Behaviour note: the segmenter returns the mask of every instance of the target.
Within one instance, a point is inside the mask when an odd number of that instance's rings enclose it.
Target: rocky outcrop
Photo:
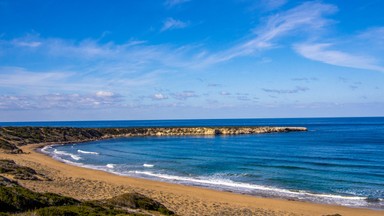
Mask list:
[[[121,137],[146,136],[202,136],[207,135],[211,136],[220,135],[229,135],[252,134],[284,132],[299,131],[306,131],[307,129],[303,127],[156,127],[118,128],[80,128],[58,127],[0,127],[0,150],[9,153],[22,153],[18,146],[37,143],[44,143],[48,144],[59,143],[73,143]]]
[[[125,137],[136,136],[184,136],[217,135],[234,135],[249,134],[272,133],[280,132],[301,131],[306,131],[307,129],[303,127],[165,127],[163,128],[135,128],[113,129],[105,129],[108,130],[119,130],[117,131],[110,131],[103,136],[109,136],[113,135]]]

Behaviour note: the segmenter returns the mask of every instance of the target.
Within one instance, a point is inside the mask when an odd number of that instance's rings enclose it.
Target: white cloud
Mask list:
[[[154,94],[151,98],[154,100],[163,100],[168,99],[168,96],[165,95],[161,93],[158,93]]]
[[[108,91],[98,91],[97,93],[96,91],[96,96],[99,97],[112,97],[116,95],[112,92]]]
[[[303,44],[297,44],[294,48],[298,53],[306,58],[316,61],[322,62],[328,64],[339,66],[377,71],[384,72],[384,67],[378,64],[378,60],[372,57],[361,55],[355,55],[338,50],[332,49],[332,44],[326,43],[305,43]]]
[[[221,90],[220,95],[224,96],[228,96],[232,94],[231,93],[224,91],[222,91]]]
[[[164,21],[163,26],[161,29],[161,31],[165,31],[173,29],[179,29],[187,27],[188,25],[187,23],[182,21],[171,18],[168,18]]]

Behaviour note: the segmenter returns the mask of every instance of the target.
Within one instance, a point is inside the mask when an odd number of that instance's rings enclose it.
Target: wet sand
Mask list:
[[[8,154],[0,153],[0,159],[12,159],[18,164],[30,167],[52,179],[52,181],[37,181],[19,180],[19,183],[28,188],[38,192],[51,192],[73,197],[77,199],[84,200],[100,199],[109,198],[126,192],[130,192],[134,191],[148,196],[160,202],[179,215],[320,215],[349,215],[353,216],[372,215],[384,215],[384,211],[378,211],[366,209],[351,208],[339,206],[309,203],[305,202],[263,198],[247,195],[243,195],[229,192],[217,191],[209,189],[154,181],[129,177],[120,176],[101,171],[83,168],[74,166],[57,161],[46,155],[36,152],[35,149],[43,145],[29,145],[21,148],[27,154]]]

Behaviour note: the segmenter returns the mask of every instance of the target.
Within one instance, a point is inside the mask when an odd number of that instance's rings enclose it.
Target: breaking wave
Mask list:
[[[77,150],[78,153],[87,154],[99,155],[99,153],[97,152],[85,151],[81,150]]]

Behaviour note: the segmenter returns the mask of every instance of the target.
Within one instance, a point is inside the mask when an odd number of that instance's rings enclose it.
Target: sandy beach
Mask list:
[[[21,149],[27,154],[8,154],[0,153],[0,159],[12,159],[18,164],[30,167],[53,180],[51,181],[37,181],[19,180],[19,183],[32,190],[39,192],[51,192],[73,197],[82,200],[87,200],[109,198],[127,192],[137,192],[148,196],[162,203],[167,207],[179,215],[338,215],[350,215],[354,216],[371,215],[384,215],[384,211],[379,211],[338,206],[309,203],[304,202],[264,198],[208,189],[154,181],[115,175],[110,173],[78,167],[63,163],[55,160],[48,156],[34,150],[42,145],[28,145]]]

